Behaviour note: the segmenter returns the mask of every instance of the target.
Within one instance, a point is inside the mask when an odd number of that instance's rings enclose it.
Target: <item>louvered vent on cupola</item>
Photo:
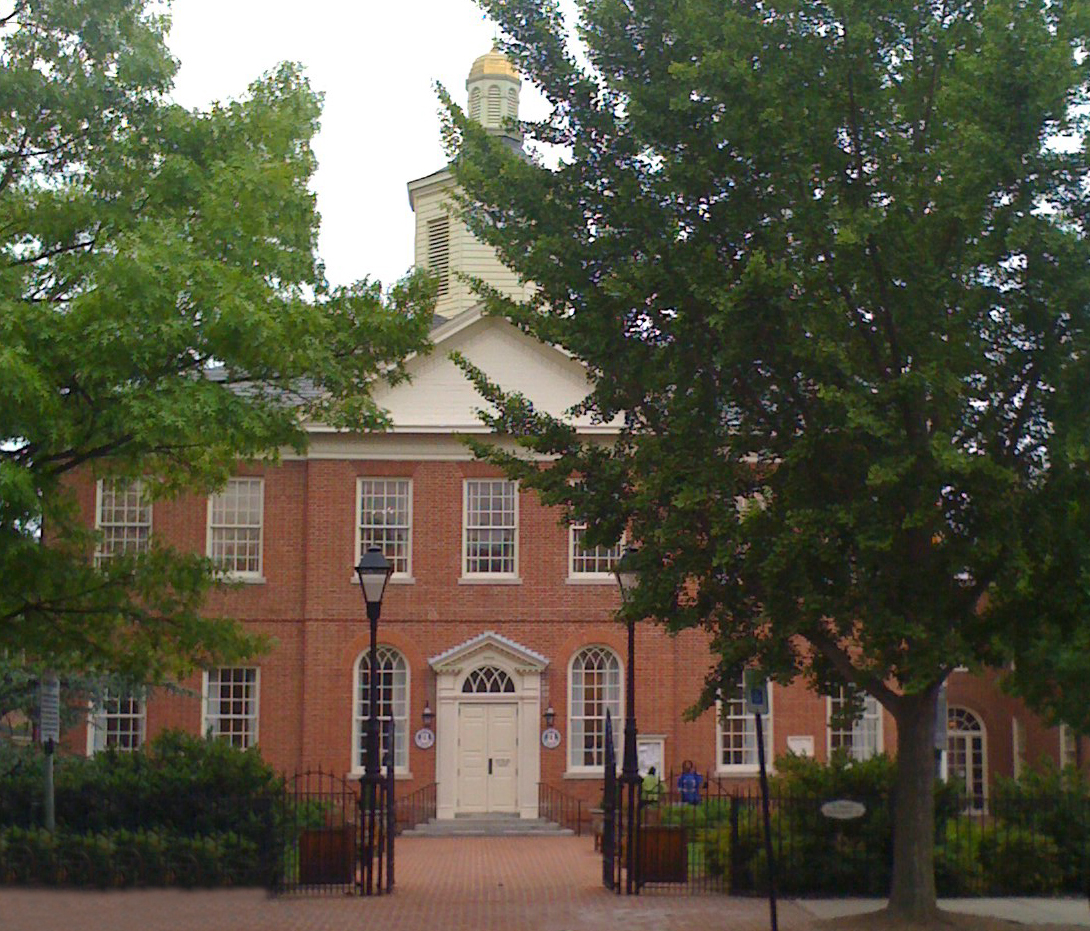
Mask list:
[[[438,296],[445,296],[449,290],[450,246],[450,224],[449,217],[443,216],[434,218],[429,220],[427,226],[428,247],[427,252],[427,266],[438,278]]]
[[[479,88],[475,88],[470,92],[469,103],[469,114],[472,119],[479,122],[481,118],[481,93]]]
[[[501,117],[501,99],[500,90],[498,86],[493,85],[488,92],[486,126],[493,128],[499,128]]]

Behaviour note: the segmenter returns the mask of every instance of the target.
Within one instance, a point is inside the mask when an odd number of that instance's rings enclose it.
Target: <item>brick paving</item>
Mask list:
[[[481,838],[401,838],[397,848],[397,888],[394,895],[367,899],[343,896],[276,898],[255,890],[197,890],[49,891],[0,888],[0,931],[215,931],[493,931],[716,931],[763,931],[769,927],[766,901],[710,895],[689,896],[656,894],[627,897],[607,893],[600,884],[601,863],[588,838],[485,837]],[[810,931],[813,919],[793,903],[781,903],[779,918],[782,931]]]

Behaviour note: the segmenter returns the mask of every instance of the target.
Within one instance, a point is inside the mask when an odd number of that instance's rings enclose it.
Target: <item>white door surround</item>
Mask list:
[[[437,818],[452,819],[456,814],[489,811],[514,811],[524,818],[537,818],[537,784],[540,778],[541,675],[549,659],[495,632],[487,631],[428,660],[436,675],[436,748]],[[490,683],[498,672],[510,678],[495,688],[503,690],[481,691],[481,670],[485,670]],[[492,778],[487,775],[488,759],[492,761]],[[507,756],[513,743],[513,759]]]

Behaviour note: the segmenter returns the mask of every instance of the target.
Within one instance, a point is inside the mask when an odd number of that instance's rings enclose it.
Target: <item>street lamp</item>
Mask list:
[[[626,893],[631,894],[634,890],[636,851],[637,792],[640,781],[636,743],[637,729],[635,710],[635,619],[630,615],[626,618],[627,635],[626,718],[624,732],[624,748],[621,781],[627,788],[627,819],[628,835],[626,847]],[[627,545],[613,569],[620,589],[622,602],[626,607],[639,584],[640,579],[637,567],[638,547]]]
[[[370,634],[368,691],[368,723],[365,774],[376,778],[379,774],[378,687],[377,630],[385,588],[394,568],[387,560],[379,547],[371,546],[361,557],[356,569],[365,603],[370,626]]]

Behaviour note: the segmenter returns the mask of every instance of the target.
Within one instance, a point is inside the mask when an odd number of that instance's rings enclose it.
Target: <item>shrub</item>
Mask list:
[[[948,897],[962,897],[982,894],[985,886],[979,856],[979,843],[980,833],[971,829],[963,829],[956,822],[948,822],[943,828],[937,839],[935,851],[935,878],[937,895]]]
[[[988,893],[995,895],[1054,895],[1061,889],[1064,877],[1060,865],[1060,850],[1051,838],[1015,827],[994,824],[983,832],[979,841],[979,856]]]

